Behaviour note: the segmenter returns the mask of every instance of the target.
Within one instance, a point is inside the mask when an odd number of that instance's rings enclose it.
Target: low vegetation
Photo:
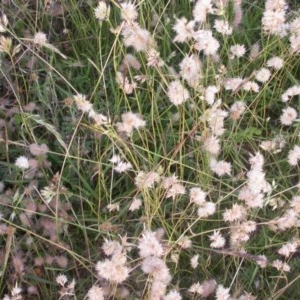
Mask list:
[[[261,1],[235,0],[176,0],[102,1],[18,1],[2,0],[1,4],[0,29],[0,246],[0,297],[5,300],[32,299],[132,299],[169,300],[192,299],[242,300],[265,299],[299,299],[299,263],[300,189],[299,169],[300,151],[299,96],[300,14],[298,1],[272,0]]]

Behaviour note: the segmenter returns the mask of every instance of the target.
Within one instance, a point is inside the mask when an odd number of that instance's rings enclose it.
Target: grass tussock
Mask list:
[[[7,1],[1,1],[0,32],[0,271],[0,297],[5,300],[30,299],[139,299],[162,300],[199,299],[235,300],[270,299],[298,299],[299,271],[300,182],[299,177],[300,144],[299,101],[300,12],[297,1],[273,0],[260,1],[234,0],[156,1]]]

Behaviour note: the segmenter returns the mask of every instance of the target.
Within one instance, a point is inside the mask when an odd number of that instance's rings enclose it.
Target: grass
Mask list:
[[[171,279],[162,287],[164,299],[181,299],[165,295],[171,291],[180,292],[182,299],[202,299],[200,293],[190,293],[189,288],[196,282],[204,284],[213,279],[218,292],[222,285],[228,289],[233,299],[256,299],[242,295],[246,292],[260,299],[297,299],[299,278],[298,254],[299,242],[299,210],[290,206],[299,194],[298,164],[292,165],[287,161],[291,151],[299,142],[299,95],[284,103],[280,96],[290,87],[299,84],[299,54],[290,52],[289,34],[284,37],[265,33],[261,25],[265,1],[242,1],[243,18],[231,35],[225,36],[213,29],[214,19],[221,18],[234,22],[236,11],[231,0],[221,16],[210,14],[202,28],[210,29],[220,44],[218,51],[219,59],[195,50],[193,40],[183,43],[173,41],[176,34],[173,28],[177,18],[192,19],[194,4],[189,1],[136,1],[138,24],[149,31],[164,65],[149,66],[149,51],[136,51],[137,38],[132,46],[126,47],[120,3],[110,0],[110,17],[100,22],[95,17],[96,1],[64,1],[48,6],[42,1],[3,1],[0,8],[9,20],[1,37],[11,38],[12,46],[6,51],[7,40],[0,40],[1,63],[0,78],[0,188],[1,219],[0,260],[1,264],[0,299],[100,299],[87,294],[92,285],[98,285],[104,293],[104,299],[160,299],[158,286],[152,293],[160,273],[145,272],[144,265],[147,258],[141,256],[142,234],[148,231],[156,232],[156,243],[165,250],[157,258],[167,269]],[[97,269],[98,263],[110,259],[114,262],[115,255],[106,255],[107,240],[118,242],[126,259],[129,276],[119,284]],[[264,197],[260,205],[247,205],[239,193],[251,182],[250,171],[256,168],[249,158],[259,152],[264,158],[262,170],[255,172],[257,188],[265,179],[270,187],[264,191],[257,191]],[[264,83],[257,81],[260,91],[252,92],[242,88],[246,82],[255,80],[255,72],[265,66],[272,56],[281,56],[285,66],[279,70],[270,69],[271,77]],[[196,86],[190,85],[179,73],[183,58],[194,53],[201,61],[201,73]],[[200,218],[197,204],[190,199],[191,188],[199,188],[206,193],[206,202],[215,205],[215,211]],[[188,92],[188,100],[180,105],[173,105],[168,94],[170,83],[178,78]],[[81,105],[79,95],[85,95],[95,112],[109,119],[98,125]],[[224,221],[224,213],[238,203],[247,213],[241,221]],[[121,130],[128,111],[135,113],[134,127],[142,119],[146,123],[128,133]],[[232,169],[219,177],[211,166],[212,159],[229,162]],[[283,125],[281,119],[283,111],[289,105],[297,111],[297,116],[291,125]],[[247,53],[240,58],[230,59],[230,46],[243,43]],[[117,173],[117,164],[109,160],[118,154],[122,161],[131,163],[131,169]],[[220,151],[214,154],[204,145],[213,134],[220,142]],[[236,242],[245,221],[255,222],[256,228],[244,234],[245,241]],[[207,103],[204,87],[217,85],[214,105]],[[245,112],[235,119],[230,109],[238,100],[245,104]],[[278,252],[281,247],[294,240],[297,248],[285,257]],[[226,241],[221,247],[213,247],[211,236],[217,230]],[[296,1],[291,1],[286,22],[294,20],[298,15]],[[165,180],[175,175],[180,193],[164,186]],[[234,88],[226,88],[230,78],[242,77],[244,81]],[[266,151],[261,144],[276,138],[275,150]],[[277,258],[290,266],[290,272],[273,266]],[[47,34],[47,42],[33,42],[37,31]],[[30,165],[22,169],[16,162],[20,156],[26,156]],[[155,176],[157,180],[146,186],[147,178],[137,183],[143,174]],[[261,46],[257,56],[250,58],[250,50],[256,42]],[[124,56],[132,54],[136,61],[129,67],[124,64]],[[207,299],[230,299],[217,294],[213,288]],[[130,93],[125,93],[126,80],[137,85]],[[265,268],[259,266],[259,255],[265,255],[268,262]],[[139,209],[130,209],[135,198],[143,202]],[[59,274],[67,275],[68,283],[59,285]],[[199,254],[197,267],[192,269],[190,259]],[[292,210],[296,220],[290,225],[291,215],[282,220]],[[33,144],[44,145],[49,150],[34,149]],[[220,134],[213,133],[219,125],[225,130]],[[12,295],[15,286],[22,290]],[[116,79],[118,71],[122,82]]]

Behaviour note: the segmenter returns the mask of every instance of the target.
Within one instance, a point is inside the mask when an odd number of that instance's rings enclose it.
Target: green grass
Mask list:
[[[150,32],[164,65],[152,67],[147,65],[149,53],[125,46],[121,31],[124,25],[120,12],[120,4],[116,1],[109,2],[111,9],[109,19],[99,22],[94,16],[97,1],[61,1],[65,8],[64,13],[56,15],[45,9],[43,1],[16,1],[1,5],[1,9],[8,19],[7,30],[1,35],[11,39],[13,47],[19,45],[19,53],[0,51],[0,181],[4,186],[0,194],[1,223],[0,258],[1,265],[0,290],[1,300],[17,285],[22,288],[22,299],[87,299],[87,292],[95,283],[105,290],[105,299],[151,299],[151,287],[156,275],[145,274],[141,268],[142,262],[138,248],[144,230],[156,231],[163,229],[164,235],[158,241],[165,249],[161,259],[166,263],[172,279],[166,285],[166,294],[173,289],[179,291],[183,299],[201,299],[188,291],[192,284],[211,279],[229,289],[233,299],[238,299],[245,291],[260,299],[295,299],[299,296],[296,288],[299,283],[298,249],[286,259],[277,252],[287,242],[294,240],[300,245],[298,224],[283,230],[272,230],[271,225],[288,210],[293,197],[299,195],[299,167],[289,165],[287,158],[290,150],[299,143],[299,123],[297,118],[291,126],[283,126],[280,121],[283,109],[290,106],[299,111],[299,96],[286,103],[281,102],[281,96],[290,86],[299,85],[299,54],[290,53],[288,38],[265,34],[261,26],[265,1],[243,1],[243,20],[230,36],[224,36],[213,28],[214,19],[223,17],[210,14],[202,28],[210,29],[220,44],[218,60],[194,49],[192,40],[185,43],[172,42],[176,34],[172,28],[177,18],[192,19],[193,2],[187,1],[137,1],[138,24]],[[250,156],[258,152],[263,155],[265,179],[273,187],[269,193],[265,192],[262,207],[247,207],[246,221],[255,221],[257,226],[245,242],[237,245],[230,240],[237,223],[224,221],[223,213],[235,203],[246,205],[239,197],[239,192],[247,182],[247,173],[251,169]],[[219,87],[216,98],[221,100],[218,113],[229,113],[224,119],[224,133],[219,136],[221,150],[215,159],[231,163],[231,175],[218,176],[211,170],[210,163],[211,156],[202,145],[212,132],[209,122],[212,107],[204,100],[204,88],[213,84]],[[130,271],[128,278],[120,285],[100,277],[95,268],[97,263],[108,257],[102,247],[106,240],[121,241]],[[169,83],[179,77],[180,65],[185,56],[196,54],[202,62],[202,75],[196,88],[191,86],[180,76],[180,80],[191,96],[186,103],[176,106],[171,103],[167,95]],[[239,86],[236,90],[225,90],[225,79],[235,77],[254,80],[253,72],[267,66],[266,62],[273,56],[280,56],[284,61],[284,67],[278,71],[271,70],[271,79],[260,85],[259,93],[246,91]],[[169,197],[161,181],[148,188],[135,185],[136,176],[142,172],[156,172],[161,179],[174,175],[185,188],[185,194]],[[206,200],[215,204],[216,212],[206,218],[198,218],[196,203],[190,203],[189,190],[197,186],[207,193]],[[76,105],[76,94],[86,95],[95,112],[110,118],[108,124],[98,125]],[[125,112],[137,113],[146,123],[144,127],[127,134],[117,129]],[[264,151],[259,145],[281,135],[287,144],[276,152]],[[117,73],[121,70],[130,82],[134,81],[138,84],[131,94],[126,94],[116,80]],[[74,277],[76,284],[70,295],[63,294],[64,289],[55,282],[59,274],[65,274],[70,282]],[[132,169],[122,173],[116,172],[110,159],[115,154],[132,165]],[[236,44],[244,44],[247,51],[242,58],[229,59],[229,47]],[[226,240],[224,247],[213,249],[209,237],[218,229]],[[230,106],[241,100],[247,109],[236,121],[230,115]],[[35,170],[31,167],[23,170],[14,165],[19,156],[25,156],[39,167]],[[139,69],[121,66],[126,54],[134,55],[141,65]],[[49,45],[39,46],[32,41],[36,32],[46,32]],[[49,147],[46,155],[34,156],[29,148],[32,143]],[[279,258],[291,267],[291,272],[278,271],[270,264]],[[231,1],[222,16],[231,22],[235,19],[233,3]],[[261,52],[253,59],[249,58],[250,48],[259,42]],[[265,255],[269,261],[266,268],[258,267],[257,255]],[[135,198],[142,199],[142,206],[133,212],[129,208]],[[194,269],[190,266],[190,258],[199,254],[198,266]],[[288,21],[294,20],[298,13],[288,10]],[[181,242],[184,237],[192,242],[191,247],[184,247]],[[119,210],[109,211],[109,205],[118,205]],[[136,76],[146,77],[145,82],[139,82]],[[68,260],[66,264],[59,262],[61,257]],[[291,7],[297,6],[296,1],[290,1]],[[208,299],[216,299],[213,291]],[[270,205],[278,200],[278,207]],[[129,294],[121,296],[125,289]],[[155,13],[157,20],[152,22]]]

